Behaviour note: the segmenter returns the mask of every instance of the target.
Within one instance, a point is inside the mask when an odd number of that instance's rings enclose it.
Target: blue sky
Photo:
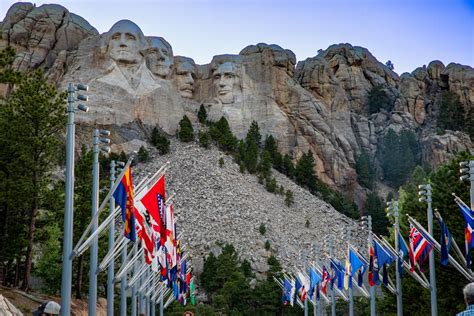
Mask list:
[[[438,58],[446,65],[451,62],[474,66],[474,0],[300,0],[131,0],[112,1],[108,0],[59,0],[53,2],[63,5],[70,11],[83,17],[101,33],[106,31],[119,19],[129,19],[138,24],[146,35],[162,36],[170,42],[176,55],[190,56],[199,64],[209,63],[214,55],[227,53],[236,55],[245,46],[262,42],[279,45],[292,50],[300,61],[315,56],[319,50],[336,43],[346,43],[366,47],[381,62],[392,61],[397,73],[409,72]],[[2,0],[0,4],[0,18],[3,19],[9,7],[16,1]],[[36,1],[36,6],[53,1]]]

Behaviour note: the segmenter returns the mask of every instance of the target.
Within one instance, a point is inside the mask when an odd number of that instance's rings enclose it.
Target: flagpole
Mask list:
[[[113,283],[114,275],[114,260],[112,260],[108,266],[107,283],[107,316],[113,316],[114,312],[114,281]],[[114,248],[115,236],[115,218],[111,221],[109,229],[109,237],[108,248],[109,252]],[[113,159],[110,163],[110,187],[112,187],[115,181],[115,162]],[[112,216],[115,210],[115,200],[112,195],[109,201],[109,211]]]
[[[137,304],[136,289],[136,285],[132,286],[131,295],[131,316],[136,316],[137,310]],[[137,253],[138,242],[137,240],[134,244],[133,251],[134,258],[136,257]],[[132,272],[131,277],[135,275],[136,271],[136,264],[137,266],[136,260],[134,260],[132,268]],[[134,259],[130,260],[131,261]]]
[[[163,289],[160,293],[160,301],[159,316],[163,316],[163,310],[164,308],[163,303],[163,299],[164,291]]]
[[[431,287],[431,316],[438,316],[437,307],[437,292],[436,283],[435,264],[434,251],[430,251],[429,256],[430,285]],[[417,188],[427,190],[425,191],[419,191],[420,198],[420,202],[425,201],[427,202],[427,210],[428,228],[428,232],[432,237],[433,233],[433,222],[432,199],[432,188],[430,184],[425,185],[419,185]]]
[[[336,316],[336,307],[335,292],[334,283],[332,279],[331,281],[331,314],[332,316]],[[330,256],[332,259],[333,255],[333,250],[334,234],[333,236],[332,234],[328,236],[329,240],[329,248]]]
[[[120,306],[120,316],[126,316],[127,310],[127,289],[126,284],[127,286],[126,278],[127,280],[127,276],[128,275],[124,274],[121,279],[121,283]],[[121,259],[121,267],[125,266],[127,262],[127,243],[123,249],[122,248]]]
[[[156,277],[156,272],[152,271],[153,279],[152,283],[150,287],[151,291],[150,295],[151,311],[151,316],[155,316],[156,314],[156,305],[155,301],[152,296],[154,288],[156,287],[155,283]]]
[[[306,273],[307,265],[307,257],[306,250],[303,250],[302,257],[303,255],[303,262],[304,266],[303,269],[304,273]],[[304,301],[304,316],[308,316],[308,304],[306,298]],[[303,286],[304,288],[304,283]],[[305,291],[307,290],[306,288]],[[302,279],[301,281],[303,281]]]
[[[99,166],[98,162],[99,150],[99,130],[94,128],[93,135],[93,174],[92,179],[93,183],[92,188],[92,221],[91,232],[94,233],[98,227],[98,218],[96,215],[99,205]],[[96,236],[92,241],[90,256],[89,286],[88,309],[88,315],[95,316],[97,308],[97,276],[96,271],[98,264],[98,240]]]
[[[400,273],[400,266],[399,262],[400,258],[400,246],[398,240],[398,233],[400,229],[399,223],[398,200],[393,199],[389,202],[387,202],[387,212],[394,217],[394,233],[396,257],[396,289],[395,293],[397,297],[397,316],[402,316],[403,314],[402,288],[401,278]]]
[[[376,314],[376,308],[375,289],[375,285],[373,286],[369,286],[370,300],[370,312],[371,316],[375,316]],[[373,243],[372,224],[372,218],[369,214],[367,217],[368,230],[369,232],[368,236],[368,240],[370,247],[373,247]],[[370,258],[370,253],[369,256]]]
[[[315,290],[313,290],[313,294],[315,298],[315,303],[314,316],[321,316],[321,304],[320,300],[317,299],[317,291]],[[320,263],[319,260],[319,247],[315,243],[314,248],[316,263],[316,264],[318,267]],[[318,285],[317,285],[315,286],[320,286]]]
[[[353,298],[352,279],[352,271],[346,271],[346,273],[349,273],[348,287],[349,295],[349,316],[354,316],[354,307]],[[347,226],[346,229],[346,241],[348,244],[347,259],[345,260],[349,260],[349,244],[351,244],[352,232],[351,226]]]

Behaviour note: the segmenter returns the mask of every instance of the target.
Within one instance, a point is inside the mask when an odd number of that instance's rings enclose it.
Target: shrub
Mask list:
[[[264,223],[261,223],[259,227],[259,231],[261,235],[265,235],[266,231],[266,227]]]
[[[200,146],[207,149],[208,147],[209,149],[210,141],[210,136],[208,132],[199,132],[199,142]]]
[[[387,111],[391,111],[393,107],[394,103],[391,97],[386,93],[384,85],[377,85],[372,88],[369,92],[368,97],[368,109],[370,114],[379,112],[382,108]]]
[[[143,146],[141,146],[138,152],[138,161],[141,162],[145,162],[149,161],[150,157],[149,156],[149,151]]]
[[[185,114],[182,119],[179,123],[180,129],[179,127],[178,138],[183,142],[190,142],[194,140],[194,132],[191,121],[189,119]]]
[[[224,159],[221,157],[219,160],[219,166],[222,168],[224,165]]]
[[[287,190],[285,196],[285,204],[289,207],[294,204],[294,199],[293,192],[291,190]]]
[[[205,124],[207,121],[207,112],[203,104],[201,104],[198,113],[198,119],[201,124]]]
[[[170,143],[169,139],[165,136],[165,134],[160,133],[160,132],[157,127],[155,127],[152,132],[152,133],[150,141],[152,145],[156,147],[161,155],[167,154],[170,150]]]
[[[265,246],[265,250],[269,251],[271,247],[270,241],[268,240],[266,240],[265,243],[264,248]]]

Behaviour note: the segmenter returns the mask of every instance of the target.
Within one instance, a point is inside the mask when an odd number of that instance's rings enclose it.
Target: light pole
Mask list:
[[[362,218],[363,222],[362,222],[364,225],[367,224],[368,234],[368,241],[369,247],[373,247],[372,225],[372,218],[369,214],[368,216],[363,216]],[[370,302],[370,314],[371,316],[375,316],[376,315],[375,294],[375,286],[369,286]],[[369,256],[370,258],[370,253]]]
[[[425,185],[420,185],[417,187],[421,190],[418,193],[420,203],[421,202],[427,202],[428,233],[433,236],[433,222],[432,199],[432,188],[430,184]],[[434,251],[430,251],[429,256],[430,283],[431,301],[431,312],[432,316],[437,316],[437,292],[436,283],[435,264]]]
[[[102,130],[94,129],[93,134],[93,175],[92,198],[92,203],[91,214],[93,221],[91,233],[92,234],[97,230],[98,224],[98,219],[96,215],[99,205],[99,164],[98,159],[99,155],[99,151],[110,152],[110,147],[106,146],[99,146],[102,144],[109,144],[111,140],[107,138],[110,134],[110,132],[106,130]],[[88,302],[89,316],[95,316],[97,308],[97,276],[98,254],[98,238],[95,237],[91,246],[90,263],[89,286],[89,295]]]
[[[460,168],[461,167],[460,171],[461,175],[460,180],[462,181],[466,180],[470,180],[470,206],[471,210],[474,210],[474,160],[470,160],[472,161],[464,161],[459,163]]]
[[[74,104],[76,100],[87,101],[88,97],[80,94],[76,96],[76,92],[80,90],[87,91],[88,85],[68,83],[68,91],[67,106],[68,120],[67,129],[66,152],[66,176],[65,199],[64,226],[62,265],[61,298],[61,315],[71,315],[71,296],[72,274],[72,254],[73,232],[73,218],[74,196],[74,169],[75,131],[74,114],[76,110]],[[80,103],[76,108],[87,113],[88,107]]]
[[[394,231],[395,247],[397,254],[396,270],[397,304],[397,316],[402,316],[403,314],[402,288],[400,273],[400,249],[398,241],[399,227],[399,222],[398,201],[392,200],[391,202],[387,202],[387,207],[388,205],[387,211],[388,215],[393,215],[395,223],[394,224]]]

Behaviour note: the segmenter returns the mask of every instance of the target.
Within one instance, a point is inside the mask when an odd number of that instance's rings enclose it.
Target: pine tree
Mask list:
[[[163,134],[159,131],[157,127],[155,127],[152,132],[151,138],[150,140],[151,144],[157,148],[161,155],[167,154],[170,150],[170,142],[168,138]]]
[[[474,108],[471,107],[467,113],[466,115],[465,124],[465,131],[470,137],[472,142],[473,141],[474,143]]]
[[[264,151],[270,152],[269,153],[273,164],[275,164],[275,159],[278,152],[278,148],[275,140],[273,136],[271,135],[267,135],[267,136],[265,139],[264,147]]]
[[[271,157],[270,153],[266,150],[264,150],[261,154],[259,168],[259,172],[266,178],[270,177],[271,173],[271,169],[272,165],[271,161]]]
[[[207,120],[207,112],[203,104],[201,104],[198,113],[198,121],[202,124],[206,124]]]
[[[384,202],[376,193],[371,192],[367,196],[365,207],[365,214],[372,216],[372,231],[378,235],[388,235],[388,228],[390,224],[386,216]]]
[[[194,140],[194,132],[192,124],[188,117],[185,114],[182,119],[179,123],[180,128],[179,129],[178,135],[179,139],[183,142],[190,142]]]
[[[138,152],[138,161],[141,162],[146,162],[150,159],[148,150],[143,146],[141,146]]]
[[[374,87],[369,91],[368,98],[368,110],[370,114],[379,112],[382,108],[387,111],[391,111],[393,107],[394,103],[385,90],[385,88],[382,84]]]
[[[457,95],[450,91],[444,91],[441,95],[441,102],[437,122],[437,126],[442,129],[447,129],[456,131],[458,130],[462,131],[464,127],[465,110]]]
[[[210,137],[209,133],[204,131],[200,131],[199,134],[199,142],[200,146],[207,149],[210,145]]]
[[[16,172],[27,178],[22,196],[30,205],[28,209],[28,247],[26,255],[22,289],[28,290],[33,252],[33,245],[36,227],[36,219],[41,203],[45,188],[49,182],[49,173],[57,160],[57,156],[62,147],[57,136],[64,128],[66,124],[66,118],[65,93],[59,94],[56,89],[48,84],[45,76],[40,70],[21,78],[18,86],[12,93],[2,108],[0,124],[6,124],[10,130],[9,135],[0,136],[10,138],[4,142],[16,145],[8,147],[14,150],[11,154],[16,157]]]
[[[375,179],[375,173],[373,168],[372,163],[368,154],[366,151],[362,151],[360,155],[357,156],[355,160],[356,161],[355,170],[356,168],[357,178],[358,182],[363,186],[370,189],[373,187],[374,177]]]
[[[293,164],[292,159],[289,154],[285,154],[285,155],[283,158],[282,169],[283,167],[283,173],[289,177],[290,179],[294,177],[295,172],[295,168]]]
[[[296,166],[295,171],[295,179],[296,183],[309,189],[313,194],[316,190],[316,176],[314,170],[315,164],[313,155],[310,150],[307,153],[302,155]]]
[[[277,188],[277,183],[275,177],[270,177],[266,179],[266,188],[268,192],[275,193]]]
[[[245,144],[244,163],[248,172],[252,174],[256,172],[257,168],[258,158],[258,145],[255,134],[255,128],[254,131],[249,130],[246,139]]]
[[[256,121],[252,121],[251,125],[248,131],[246,138],[246,142],[248,143],[252,140],[254,140],[258,148],[260,148],[261,140],[261,135],[259,129],[258,123]]]
[[[285,194],[285,204],[289,207],[294,204],[294,199],[293,192],[291,190],[287,190]]]

